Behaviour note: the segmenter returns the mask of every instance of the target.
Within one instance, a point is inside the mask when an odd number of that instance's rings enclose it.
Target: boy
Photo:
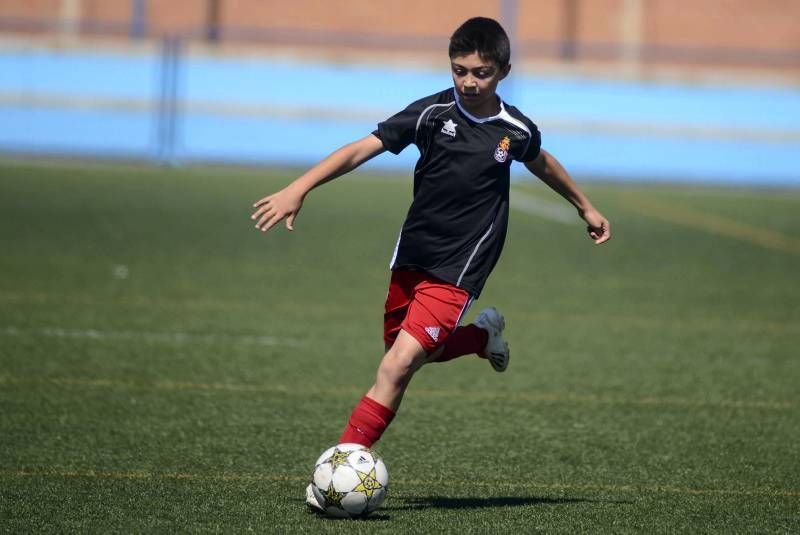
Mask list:
[[[458,327],[472,300],[478,297],[501,252],[507,229],[509,202],[509,169],[512,160],[522,161],[529,170],[576,207],[596,245],[611,239],[609,222],[592,206],[556,159],[540,148],[541,140],[537,126],[515,108],[503,102],[496,94],[497,84],[510,73],[510,44],[504,29],[493,19],[479,17],[466,20],[451,37],[449,51],[454,87],[422,99],[382,123],[370,135],[338,149],[284,189],[257,201],[252,216],[258,229],[267,231],[284,218],[289,231],[309,190],[350,171],[386,150],[396,154],[413,142],[421,152],[414,173],[414,197],[391,260],[392,275],[384,313],[385,354],[378,368],[375,382],[354,409],[338,443],[359,443],[368,447],[378,440],[393,418],[411,377],[422,365],[474,354],[487,359],[497,372],[507,369],[510,351],[502,336],[505,320],[493,307],[481,311],[472,325]],[[307,491],[309,506],[318,507],[313,494]]]

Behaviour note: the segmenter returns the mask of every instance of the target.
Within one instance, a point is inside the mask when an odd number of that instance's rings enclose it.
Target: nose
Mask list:
[[[477,85],[476,81],[473,77],[469,76],[468,75],[465,79],[463,84],[465,89],[476,89]]]

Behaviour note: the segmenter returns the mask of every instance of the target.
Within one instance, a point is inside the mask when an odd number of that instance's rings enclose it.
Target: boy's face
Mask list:
[[[491,115],[497,112],[496,88],[500,80],[506,77],[510,70],[510,64],[501,69],[495,62],[482,59],[476,51],[470,54],[451,58],[451,69],[455,88],[458,93],[462,103],[467,110],[479,116]]]

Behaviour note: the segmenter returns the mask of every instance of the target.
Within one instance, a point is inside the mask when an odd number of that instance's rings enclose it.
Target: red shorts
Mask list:
[[[467,291],[439,280],[421,271],[395,270],[392,275],[385,305],[384,324],[384,339],[387,347],[393,344],[401,328],[416,338],[429,354],[442,344],[456,328],[472,302],[472,297]]]

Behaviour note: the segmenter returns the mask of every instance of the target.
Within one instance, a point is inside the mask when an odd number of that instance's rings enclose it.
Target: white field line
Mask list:
[[[565,205],[565,203],[557,203],[541,199],[513,188],[510,194],[510,207],[527,214],[541,217],[553,221],[566,224],[577,224],[579,220],[576,212]]]
[[[428,480],[400,479],[393,480],[393,484],[401,486],[434,488],[475,487],[494,489],[534,489],[544,491],[571,492],[603,492],[645,494],[674,494],[722,496],[738,496],[780,498],[800,498],[800,490],[768,487],[732,488],[690,487],[666,484],[636,484],[545,482],[526,480],[512,480],[508,479],[486,480],[440,479]],[[146,470],[130,470],[118,471],[83,469],[67,469],[54,467],[47,469],[0,469],[0,477],[5,478],[25,477],[38,478],[46,477],[139,480],[166,480],[259,481],[296,483],[308,481],[308,476],[291,474],[245,473],[203,473],[181,472],[158,472]]]
[[[800,334],[800,323],[788,319],[784,321],[763,319],[727,318],[667,318],[637,315],[617,315],[615,319],[614,328],[627,329],[632,327],[641,328],[656,328],[687,329],[693,331],[715,331],[723,329],[727,332],[740,331],[765,335],[770,334]],[[248,308],[248,304],[241,302],[213,300],[176,301],[142,296],[133,296],[104,300],[88,294],[78,294],[16,293],[0,290],[0,303],[16,304],[45,305],[51,304],[85,306],[115,306],[201,308],[232,310],[242,310]],[[565,314],[545,312],[539,312],[528,316],[529,320],[545,321],[550,322],[589,320],[595,318],[590,314]],[[598,281],[592,284],[614,291],[631,288],[633,283],[629,281],[611,281]],[[655,283],[636,283],[636,289],[657,289]],[[335,315],[338,311],[330,308],[330,315]],[[291,306],[302,308],[300,304],[292,303]],[[324,305],[316,305],[318,309]]]
[[[623,195],[627,201],[626,206],[636,212],[650,218],[663,220],[674,224],[702,230],[715,235],[725,236],[739,240],[749,242],[765,248],[796,254],[800,254],[800,241],[797,237],[768,229],[750,225],[731,218],[675,204],[668,204],[624,191]]]
[[[57,327],[47,327],[31,329],[23,329],[11,326],[0,327],[0,336],[25,336],[101,340],[136,340],[140,341],[185,344],[199,343],[203,344],[220,343],[233,343],[242,345],[265,346],[283,346],[296,347],[304,345],[304,341],[298,339],[286,337],[218,334],[196,334],[180,332],[117,331],[106,331],[94,329],[68,329]]]
[[[510,401],[551,404],[574,404],[647,407],[683,409],[737,409],[779,411],[792,411],[797,405],[792,401],[770,400],[742,400],[728,399],[712,400],[659,397],[632,397],[628,398],[604,395],[537,391],[501,392],[495,391],[476,391],[460,389],[436,389],[412,388],[414,397],[456,399],[491,402]],[[0,385],[46,385],[72,387],[111,388],[129,388],[149,390],[181,391],[188,390],[237,392],[242,393],[269,393],[279,395],[310,396],[341,396],[352,397],[363,390],[359,386],[317,386],[305,383],[302,387],[275,383],[213,383],[167,380],[154,381],[121,379],[31,376],[22,377],[5,374],[0,369]]]
[[[751,127],[747,128],[722,125],[674,124],[653,124],[649,122],[631,122],[565,118],[544,116],[538,118],[537,123],[546,126],[549,131],[572,134],[593,135],[614,135],[653,138],[682,138],[777,143],[800,143],[800,129]],[[212,115],[271,118],[295,120],[332,121],[364,121],[377,122],[390,115],[397,110],[344,108],[337,110],[316,106],[277,105],[266,103],[245,103],[194,100],[179,103],[181,110],[187,113],[199,113]],[[0,92],[0,107],[35,107],[94,110],[151,112],[159,106],[155,100],[122,97],[69,95],[39,92]]]

